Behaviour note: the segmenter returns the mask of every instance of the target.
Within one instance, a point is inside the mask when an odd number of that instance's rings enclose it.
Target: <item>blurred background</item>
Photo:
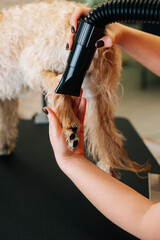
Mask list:
[[[123,65],[121,81],[122,85],[119,89],[120,102],[118,108],[115,113],[117,117],[118,116],[127,118],[132,124],[138,133],[142,138],[153,154],[160,163],[160,80],[157,76],[150,72],[131,58],[124,54],[123,55]],[[29,91],[24,98],[20,98],[19,111],[20,118],[25,119],[31,119],[36,113],[40,113],[42,109],[42,98],[41,94],[36,94],[31,91]],[[160,25],[131,24],[132,27],[158,35],[160,35]],[[16,4],[21,4],[33,1],[31,0],[0,0],[0,9],[7,8]],[[91,8],[96,4],[102,2],[95,0],[82,0],[77,2],[88,3]]]

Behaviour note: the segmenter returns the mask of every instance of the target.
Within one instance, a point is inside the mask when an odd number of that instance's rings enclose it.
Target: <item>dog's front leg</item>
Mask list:
[[[14,99],[16,100],[3,100],[5,101],[0,100],[0,155],[6,155],[10,154],[15,146],[16,138],[18,133],[17,129],[18,119],[18,100]]]
[[[55,106],[56,108],[59,120],[63,128],[63,130],[65,134],[66,140],[68,144],[68,149],[73,150],[77,147],[79,140],[78,135],[79,127],[80,123],[73,110],[74,98],[69,96],[59,94],[55,94],[54,91],[58,84],[60,80],[62,75],[59,75],[53,72],[49,71],[43,71],[42,75],[43,77],[43,89],[46,94],[47,99],[50,107]]]

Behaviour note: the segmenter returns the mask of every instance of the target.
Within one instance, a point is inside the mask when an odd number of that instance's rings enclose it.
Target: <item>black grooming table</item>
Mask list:
[[[113,240],[137,239],[116,226],[107,219],[100,213],[92,205],[79,191],[74,185],[63,173],[57,166],[49,141],[48,134],[48,125],[36,125],[31,121],[20,121],[19,126],[19,135],[16,148],[13,154],[8,157],[0,156],[0,240],[102,240],[106,239]],[[160,173],[160,167],[145,146],[130,123],[127,119],[117,118],[116,123],[117,128],[124,133],[127,140],[125,143],[125,148],[129,156],[132,160],[136,160],[140,163],[144,163],[147,159],[151,162],[152,166],[151,172]],[[126,183],[144,195],[148,197],[148,179],[137,178],[136,174],[126,171],[122,171],[122,181]]]

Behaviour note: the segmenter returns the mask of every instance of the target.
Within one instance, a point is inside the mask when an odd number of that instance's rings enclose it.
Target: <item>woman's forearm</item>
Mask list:
[[[146,213],[149,211],[153,204],[153,202],[144,197],[129,187],[114,178],[99,168],[95,165],[84,158],[75,158],[68,162],[62,169],[65,173],[73,182],[92,204],[104,215],[116,224],[127,231],[136,236],[142,239],[147,239],[144,235],[149,236],[147,227],[149,223],[144,221]]]
[[[143,65],[151,71],[159,76],[160,76],[160,66],[159,68],[160,60],[160,37],[137,30],[123,25],[118,23],[110,27],[117,33],[115,41],[118,47],[127,54]]]

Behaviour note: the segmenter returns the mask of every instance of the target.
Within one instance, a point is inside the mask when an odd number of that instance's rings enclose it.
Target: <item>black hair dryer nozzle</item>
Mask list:
[[[55,91],[56,93],[74,96],[79,96],[80,94],[81,86],[86,73],[90,65],[96,49],[95,44],[97,40],[103,36],[104,36],[104,26],[103,28],[99,28],[91,25],[87,23],[82,19],[81,19],[75,36],[73,46],[67,61],[67,66],[60,82],[58,86]]]

